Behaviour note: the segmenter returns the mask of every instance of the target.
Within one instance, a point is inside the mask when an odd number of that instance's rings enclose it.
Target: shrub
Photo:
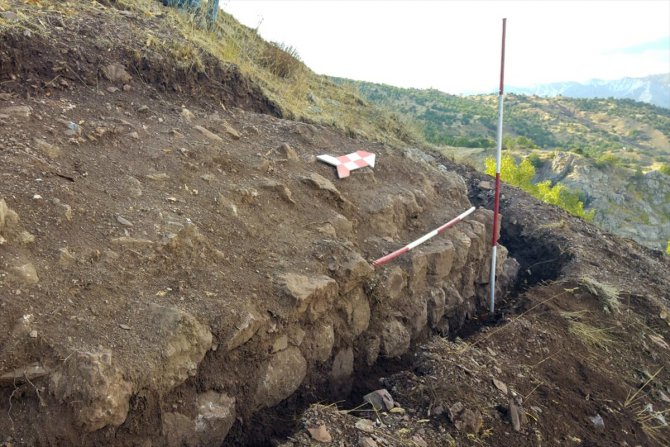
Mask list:
[[[670,164],[663,164],[659,167],[659,171],[663,174],[670,176]]]
[[[274,75],[283,78],[290,78],[300,69],[302,64],[298,52],[293,46],[272,42],[265,45],[260,58],[260,64]]]
[[[533,167],[537,169],[541,168],[543,164],[543,160],[541,159],[537,153],[534,152],[532,153],[526,157],[530,162],[533,166]]]
[[[501,180],[512,185],[519,187],[542,201],[561,207],[573,215],[589,221],[593,220],[596,210],[586,211],[579,191],[573,191],[561,184],[552,185],[549,180],[533,185],[532,180],[535,175],[535,169],[529,158],[525,158],[521,163],[517,164],[512,156],[508,154],[503,154],[501,161]],[[495,159],[491,157],[485,160],[486,173],[490,175],[495,175]]]
[[[618,166],[621,164],[621,160],[617,157],[611,154],[603,154],[596,160],[595,164],[597,168],[602,169]]]

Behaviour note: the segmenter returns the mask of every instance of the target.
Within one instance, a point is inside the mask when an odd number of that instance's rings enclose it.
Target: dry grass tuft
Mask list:
[[[266,44],[259,59],[260,64],[276,76],[286,79],[292,77],[303,67],[299,57],[297,50],[291,46],[278,43],[272,42]]]
[[[609,328],[598,328],[582,321],[588,315],[588,311],[582,310],[583,311],[565,312],[561,312],[560,315],[568,321],[569,328],[568,329],[570,333],[588,347],[605,349],[614,342]]]
[[[593,278],[585,276],[580,279],[580,285],[584,287],[589,293],[599,299],[607,312],[615,313],[619,313],[621,304],[619,300],[619,295],[620,291],[615,287],[611,285],[601,283]]]
[[[603,349],[612,344],[613,340],[610,335],[608,330],[595,327],[579,321],[571,321],[569,324],[569,332],[579,339],[583,344],[593,347],[597,347]]]

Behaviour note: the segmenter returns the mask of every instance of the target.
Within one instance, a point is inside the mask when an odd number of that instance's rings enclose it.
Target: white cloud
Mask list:
[[[256,27],[262,17],[259,32],[266,39],[285,42],[296,47],[304,60],[315,72],[409,87],[434,87],[448,92],[495,91],[498,83],[500,50],[501,18],[508,17],[506,84],[520,86],[554,81],[585,80],[596,78],[612,79],[670,71],[670,50],[647,51],[636,54],[614,54],[613,50],[634,46],[670,35],[670,1],[574,1],[570,2],[530,1],[513,2],[461,1],[287,1],[229,0],[222,7],[248,26]]]

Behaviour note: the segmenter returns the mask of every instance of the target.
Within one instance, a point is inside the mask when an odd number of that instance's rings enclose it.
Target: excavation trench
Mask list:
[[[299,429],[300,416],[310,405],[316,403],[327,404],[336,403],[340,409],[360,408],[364,403],[363,396],[377,389],[384,388],[384,379],[404,371],[421,374],[420,366],[415,363],[415,352],[432,336],[466,339],[476,334],[484,327],[500,325],[519,312],[518,297],[536,284],[557,279],[571,256],[561,251],[559,247],[547,238],[538,238],[520,224],[508,222],[502,228],[500,243],[509,248],[509,256],[518,262],[518,273],[506,283],[504,289],[498,292],[498,307],[495,315],[491,316],[480,298],[475,310],[459,316],[445,317],[450,323],[438,329],[428,330],[412,341],[409,350],[402,355],[394,358],[381,358],[372,365],[355,362],[353,376],[335,386],[331,383],[325,383],[315,386],[302,386],[298,391],[275,407],[265,409],[255,413],[246,421],[238,420],[232,428],[226,440],[233,445],[244,446],[268,445],[279,440],[286,439]],[[488,268],[488,260],[483,269]]]

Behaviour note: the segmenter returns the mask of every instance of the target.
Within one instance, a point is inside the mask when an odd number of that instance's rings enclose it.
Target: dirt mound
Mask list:
[[[53,8],[38,9],[15,2],[6,20],[9,26],[0,33],[0,75],[4,90],[25,95],[49,95],[58,90],[72,90],[82,86],[129,90],[154,86],[157,90],[150,95],[157,97],[166,92],[181,93],[202,103],[216,104],[220,102],[227,107],[239,107],[251,111],[281,116],[281,109],[262,94],[261,90],[242,75],[236,66],[225,64],[183,38],[176,29],[165,25],[166,17],[160,13],[150,17],[122,9],[106,8],[96,4],[78,5],[76,11]]]
[[[488,267],[492,212],[484,208],[435,239],[381,269],[372,269],[370,262],[420,236],[476,204],[488,205],[491,196],[475,173],[418,151],[355,139],[327,127],[281,120],[277,108],[233,68],[224,66],[190,47],[155,15],[146,16],[94,3],[79,4],[80,10],[40,8],[13,2],[14,15],[2,15],[0,61],[0,323],[9,330],[0,333],[0,413],[0,433],[9,445],[262,445],[293,427],[284,421],[266,430],[256,425],[286,411],[299,411],[307,402],[342,400],[393,366],[417,365],[403,377],[389,373],[387,386],[417,417],[390,412],[415,443],[447,443],[445,419],[422,407],[437,380],[453,377],[454,370],[437,361],[459,357],[461,346],[437,339],[422,347],[434,333],[453,340],[463,326],[479,330],[488,299]],[[600,232],[511,188],[505,191],[502,241],[518,256],[518,264],[502,246],[499,252],[499,297],[514,284],[520,262],[525,296],[505,310],[510,313],[547,307],[548,323],[538,317],[527,332],[517,331],[505,345],[488,346],[502,351],[496,377],[528,396],[528,387],[512,380],[534,377],[522,358],[538,361],[555,347],[573,353],[582,342],[561,343],[563,335],[594,326],[594,315],[627,313],[623,328],[636,327],[641,335],[627,345],[617,331],[616,359],[598,369],[602,356],[564,363],[582,374],[579,380],[567,381],[573,370],[539,368],[546,382],[565,383],[557,395],[537,386],[547,399],[565,399],[556,418],[573,407],[597,411],[606,425],[643,429],[605,411],[625,411],[614,405],[577,406],[582,381],[602,399],[608,387],[619,400],[626,389],[641,385],[634,374],[615,376],[623,368],[652,372],[640,395],[656,408],[668,391],[654,384],[669,377],[651,364],[669,361],[663,346],[669,334],[661,315],[668,298],[667,261],[659,254]],[[437,396],[443,409],[451,408],[451,423],[481,436],[481,424],[491,424],[501,444],[504,412],[499,417],[486,405],[505,405],[505,400],[471,398],[445,387],[452,397]],[[377,164],[337,181],[334,168],[316,161],[318,154],[342,155],[358,150],[376,153]],[[456,371],[471,371],[465,389],[475,389],[484,377],[482,352],[473,347]],[[588,318],[570,301],[543,302],[544,293],[581,288],[572,294],[588,307]],[[548,326],[550,344],[540,348],[541,326]],[[418,431],[427,418],[436,434]],[[577,438],[586,432],[566,422]],[[185,59],[199,62],[198,66],[179,65]],[[343,436],[345,442],[370,442]],[[636,432],[631,441],[648,439]],[[621,291],[613,300],[611,287]]]
[[[492,212],[482,209],[429,245],[375,272],[368,263],[447,221],[471,206],[462,177],[415,159],[412,153],[349,138],[328,128],[277,119],[270,104],[258,95],[254,86],[238,78],[234,68],[207,65],[200,71],[170,70],[173,60],[148,52],[136,34],[143,24],[159,35],[158,18],[142,18],[93,5],[87,19],[47,9],[36,12],[30,23],[54,23],[48,36],[9,28],[3,35],[0,110],[1,246],[0,271],[1,323],[10,330],[0,334],[0,408],[9,417],[0,419],[0,430],[14,445],[94,445],[155,443],[159,445],[214,445],[222,443],[233,423],[244,432],[252,415],[295,394],[338,398],[347,394],[354,372],[372,367],[381,358],[400,358],[433,332],[450,334],[486,304],[488,249]],[[344,154],[361,149],[377,154],[377,167],[355,171],[349,179],[338,181],[332,168],[316,161],[316,154]],[[502,248],[499,261],[501,293],[514,279],[515,263]],[[110,47],[106,39],[119,43],[119,35],[128,47]]]

